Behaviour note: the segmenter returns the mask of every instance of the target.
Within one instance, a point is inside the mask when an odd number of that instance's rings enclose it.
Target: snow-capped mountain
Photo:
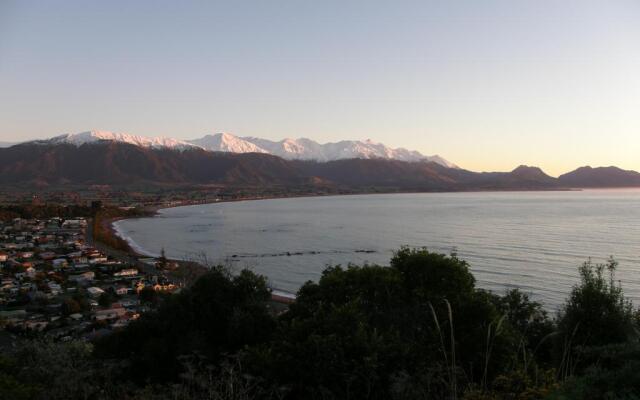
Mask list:
[[[214,135],[208,135],[201,139],[187,141],[190,143],[198,145],[209,151],[227,151],[240,153],[245,152],[256,152],[267,153],[287,159],[295,159],[325,161],[354,158],[370,158],[393,159],[404,161],[432,161],[451,168],[458,168],[454,164],[437,155],[431,156],[426,156],[416,151],[412,151],[402,148],[394,149],[370,140],[362,141],[343,141],[332,143],[321,144],[307,138],[293,139],[289,138],[279,141],[274,141],[253,137],[239,137],[226,133],[219,133]]]
[[[238,153],[269,153],[268,151],[255,144],[230,134],[226,133],[220,133],[213,135],[207,135],[199,139],[190,140],[189,143],[200,147],[209,151],[216,151]]]
[[[39,143],[69,143],[78,146],[85,144],[106,141],[122,142],[142,147],[159,148],[167,148],[179,150],[198,148],[208,151],[213,151],[237,153],[263,153],[270,154],[287,159],[330,161],[342,159],[359,158],[372,159],[370,158],[391,159],[413,162],[418,161],[431,161],[453,169],[459,167],[437,155],[431,156],[425,156],[419,152],[400,148],[394,149],[370,140],[362,141],[347,140],[334,143],[321,144],[310,139],[305,138],[295,139],[288,138],[280,141],[274,141],[253,137],[240,137],[227,133],[208,134],[201,138],[190,140],[182,140],[166,137],[149,137],[105,131],[89,131],[80,133],[61,135],[48,140],[35,141]]]
[[[278,142],[254,137],[243,137],[243,139],[256,145],[266,150],[271,154],[287,159],[298,159],[309,160],[314,159],[320,161],[327,161],[324,152],[323,145],[306,138],[294,139],[287,138]]]
[[[199,147],[185,141],[166,137],[149,137],[106,131],[89,131],[81,133],[61,135],[41,142],[46,143],[68,143],[78,146],[89,143],[94,143],[102,141],[111,141],[127,143],[142,147],[159,148],[168,148],[180,150],[191,148]]]

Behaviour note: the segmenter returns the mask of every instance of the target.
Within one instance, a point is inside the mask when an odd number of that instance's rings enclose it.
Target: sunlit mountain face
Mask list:
[[[392,148],[380,143],[370,141],[346,140],[334,143],[321,144],[310,139],[305,138],[295,139],[288,138],[280,141],[274,141],[253,137],[240,137],[227,133],[209,134],[197,139],[187,140],[182,140],[164,136],[150,137],[106,131],[89,131],[80,133],[61,135],[47,140],[37,141],[39,143],[68,143],[76,145],[106,141],[121,142],[143,147],[183,150],[193,148],[199,148],[209,151],[237,153],[258,153],[271,154],[289,160],[305,160],[328,161],[357,158],[368,159],[382,159],[406,161],[431,161],[450,168],[457,168],[456,165],[437,155],[429,156],[424,155],[417,151],[408,150],[403,148]]]

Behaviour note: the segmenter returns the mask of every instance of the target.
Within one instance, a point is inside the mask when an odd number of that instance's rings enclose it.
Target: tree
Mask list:
[[[495,296],[495,302],[500,313],[505,316],[514,333],[520,337],[526,352],[524,362],[528,363],[527,359],[540,361],[544,363],[551,363],[551,353],[553,341],[550,339],[555,330],[555,326],[540,302],[532,301],[527,294],[517,289],[511,289],[502,296]]]
[[[566,400],[571,399],[597,400],[602,399],[640,399],[640,344],[636,342],[628,343],[629,342],[602,346],[583,348],[579,350],[580,363],[588,366],[575,375],[569,378],[550,399]]]
[[[624,342],[638,337],[636,321],[632,303],[624,297],[623,290],[615,279],[615,273],[618,263],[612,258],[605,264],[594,264],[589,260],[580,267],[580,283],[573,288],[568,300],[562,308],[558,318],[558,325],[562,346],[597,346]]]
[[[167,260],[165,249],[166,248],[162,247],[160,256],[158,259],[158,265],[160,269],[165,269],[167,266],[168,258]]]
[[[138,294],[140,301],[144,302],[145,303],[156,304],[158,301],[158,293],[152,288],[154,287],[145,286]]]
[[[81,312],[82,310],[81,306],[80,305],[77,301],[72,298],[65,298],[62,303],[61,308],[62,306],[62,312],[64,315],[68,315]]]
[[[475,290],[475,279],[469,270],[468,265],[465,261],[459,259],[454,255],[448,256],[441,254],[429,252],[425,248],[417,249],[403,247],[396,252],[390,262],[391,266],[402,274],[406,288],[416,296],[428,301],[436,302],[446,299],[450,301],[471,295]]]
[[[90,380],[93,371],[91,367],[91,348],[88,344],[80,342],[57,343],[39,340],[22,342],[15,353],[9,358],[0,359],[0,398],[7,399],[54,399],[89,398],[98,393],[95,383]]]
[[[318,283],[308,282],[300,290],[295,302],[281,319],[281,327],[276,337],[268,346],[256,349],[247,356],[246,364],[255,367],[254,373],[291,388],[290,398],[349,398],[353,399],[378,398],[439,398],[455,394],[474,380],[478,383],[484,375],[489,381],[508,366],[517,346],[518,336],[503,334],[509,330],[500,328],[500,317],[492,295],[478,289],[466,263],[456,257],[433,253],[423,249],[402,248],[392,258],[391,267],[371,266],[330,267],[324,271]],[[489,346],[494,354],[487,356]]]
[[[96,344],[96,355],[102,358],[117,358],[129,361],[130,368],[124,371],[126,376],[136,381],[177,381],[183,369],[180,359],[184,355],[198,354],[215,366],[225,354],[232,354],[246,346],[265,342],[271,335],[276,324],[269,312],[267,305],[270,295],[265,278],[258,276],[247,270],[242,271],[239,275],[233,276],[222,267],[216,267],[201,277],[193,286],[167,298],[156,311],[145,314],[122,331],[111,335]]]
[[[102,307],[106,308],[110,307],[114,300],[115,300],[115,296],[111,293],[108,291],[104,291],[106,292],[101,293],[98,299],[98,304]]]

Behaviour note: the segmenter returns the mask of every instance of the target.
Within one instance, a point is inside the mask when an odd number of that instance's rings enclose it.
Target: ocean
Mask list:
[[[617,275],[627,295],[637,304],[640,299],[640,189],[544,192],[476,192],[332,196],[231,202],[163,209],[154,217],[117,221],[116,230],[141,252],[157,256],[164,247],[168,257],[226,264],[237,270],[247,268],[267,276],[272,287],[293,293],[308,280],[317,281],[328,265],[369,264],[387,265],[395,250],[405,245],[448,254],[454,252],[469,263],[479,287],[502,293],[509,288],[520,288],[552,310],[560,306],[578,279],[578,267],[590,258],[595,262],[604,262],[612,255],[619,263]]]

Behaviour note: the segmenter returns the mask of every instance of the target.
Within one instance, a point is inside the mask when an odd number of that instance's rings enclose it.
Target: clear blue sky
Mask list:
[[[394,146],[408,147],[429,154],[437,153],[465,167],[477,170],[509,170],[522,163],[540,166],[553,175],[583,165],[613,165],[640,170],[640,3],[636,1],[414,1],[221,1],[0,1],[0,141],[13,141],[98,129],[189,138],[216,131],[269,138],[308,137],[321,142],[369,138]]]

